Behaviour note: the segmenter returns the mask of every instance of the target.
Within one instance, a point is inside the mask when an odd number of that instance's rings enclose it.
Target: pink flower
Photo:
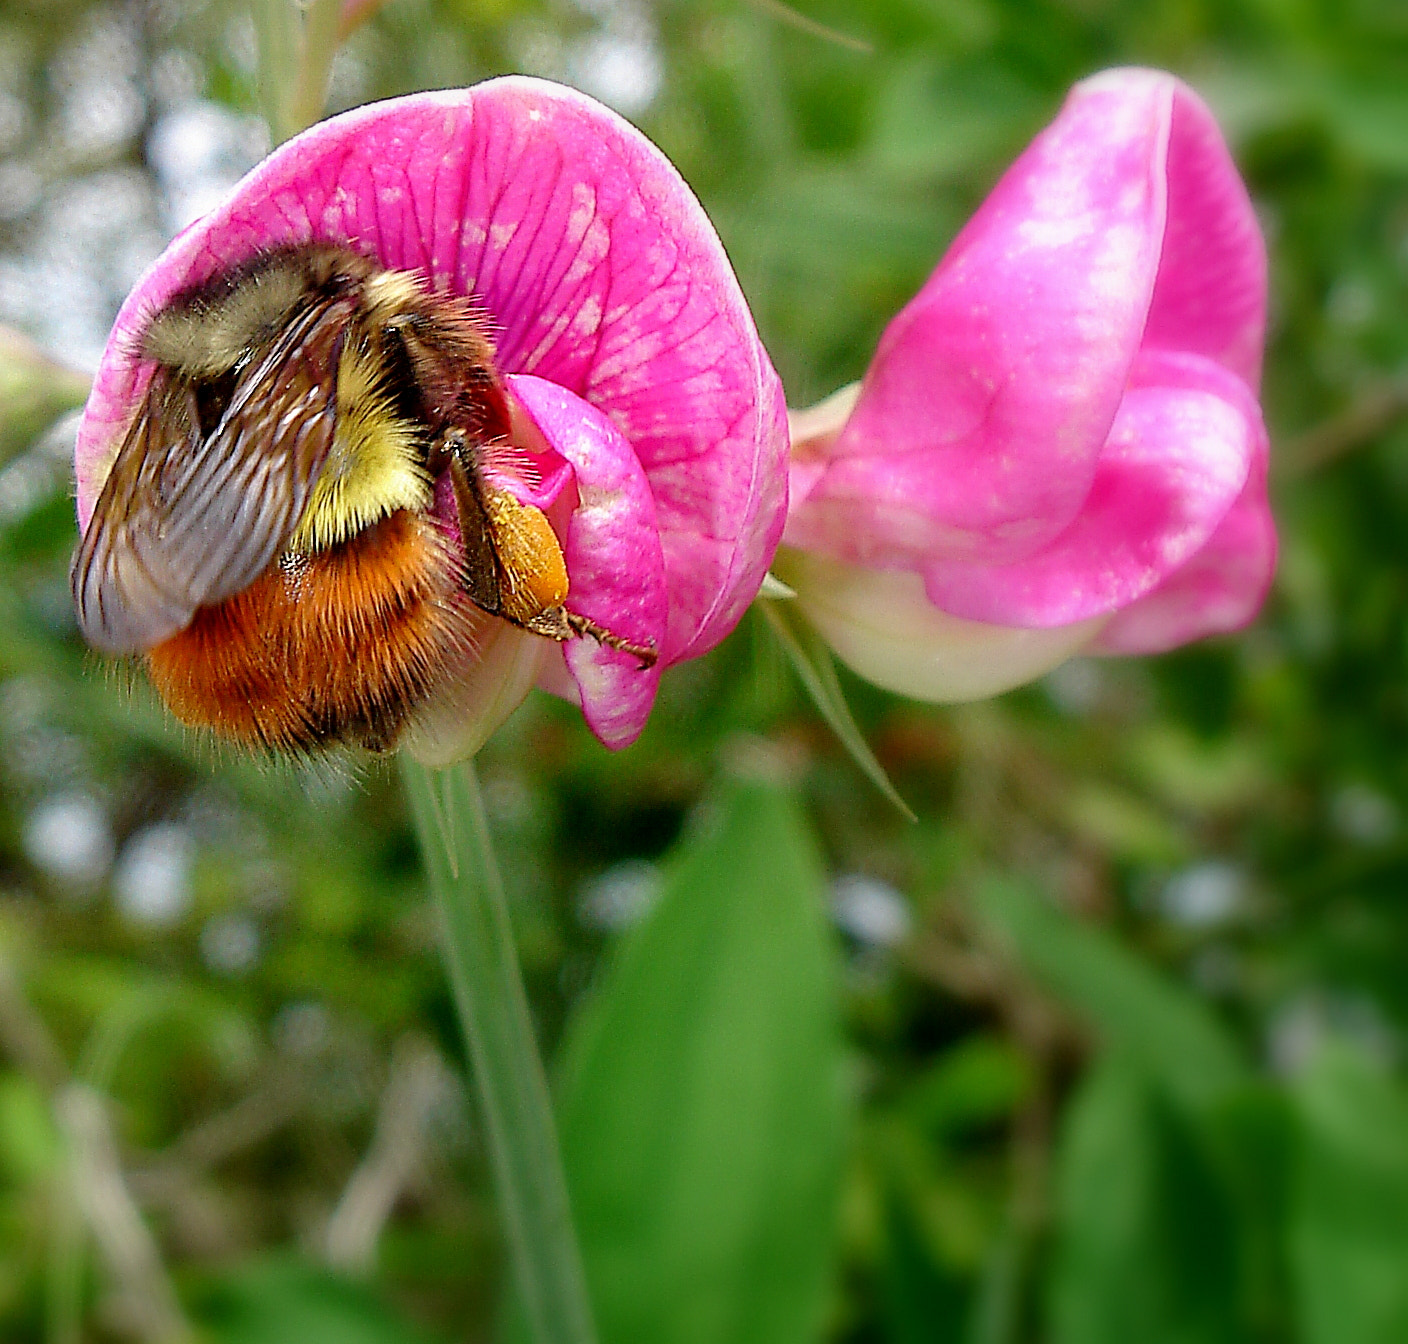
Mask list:
[[[1058,117],[1009,169],[914,300],[888,327],[862,384],[794,418],[790,514],[777,570],[842,659],[877,684],[926,699],[968,699],[995,693],[1039,675],[1076,652],[1147,654],[1248,623],[1257,612],[1273,576],[1276,542],[1266,494],[1267,440],[1257,400],[1267,298],[1264,247],[1249,199],[1211,115],[1193,91],[1169,74],[1128,68],[1100,74],[1075,87]]]
[[[559,644],[486,617],[456,675],[417,710],[404,737],[411,749],[434,762],[469,753],[536,682],[578,700],[593,731],[610,747],[629,744],[643,728],[663,668],[712,648],[733,628],[759,588],[782,529],[786,497],[786,421],[781,389],[719,241],[696,199],[659,151],[622,119],[581,94],[539,80],[508,77],[465,90],[421,94],[362,108],[322,123],[284,145],[240,183],[226,202],[177,238],[127,298],[103,355],[77,443],[78,512],[84,526],[153,369],[137,355],[143,325],[172,295],[275,247],[314,241],[343,242],[389,269],[414,272],[435,289],[473,296],[487,316],[522,446],[535,470],[499,484],[548,513],[559,530],[570,582],[567,606],[625,639],[660,651],[655,668],[584,638]]]

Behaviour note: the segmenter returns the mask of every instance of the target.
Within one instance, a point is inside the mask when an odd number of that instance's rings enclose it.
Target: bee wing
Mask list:
[[[90,644],[109,652],[129,652],[156,643],[191,619],[189,602],[158,565],[154,570],[145,559],[160,534],[161,520],[156,508],[142,508],[138,502],[160,490],[160,477],[169,460],[201,450],[194,408],[172,388],[168,370],[159,369],[113,464],[73,561],[71,581],[80,629]]]
[[[90,644],[105,651],[123,654],[151,648],[184,628],[200,607],[217,603],[249,586],[270,565],[292,533],[335,435],[337,366],[352,302],[335,299],[311,305],[285,328],[268,352],[241,378],[218,425],[202,439],[193,390],[166,366],[159,366],[133,426],[118,453],[74,560],[72,584],[80,628]]]

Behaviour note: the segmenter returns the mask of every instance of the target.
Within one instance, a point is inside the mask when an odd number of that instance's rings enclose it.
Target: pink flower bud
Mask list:
[[[888,327],[859,390],[794,418],[791,506],[778,571],[843,659],[874,682],[923,699],[968,699],[996,693],[1041,674],[1076,652],[1149,653],[1245,625],[1257,612],[1271,580],[1276,543],[1266,495],[1267,439],[1257,400],[1266,308],[1266,255],[1250,201],[1208,108],[1168,73],[1128,69],[1104,72],[1075,87],[1058,117],[1009,169],[915,298]]]

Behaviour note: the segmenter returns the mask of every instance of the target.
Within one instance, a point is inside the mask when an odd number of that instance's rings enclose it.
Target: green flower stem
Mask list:
[[[298,83],[299,49],[301,45],[300,21],[290,0],[253,0],[252,7],[258,50],[258,90],[261,106],[274,145],[280,144],[300,128],[290,123],[289,93]]]
[[[317,121],[323,113],[331,64],[340,40],[341,0],[309,0],[305,5],[292,0],[252,0],[258,51],[258,83],[261,103],[275,146]]]
[[[340,42],[339,31],[341,0],[311,0],[304,10],[302,41],[296,81],[292,95],[290,121],[296,131],[311,125],[322,117],[325,109],[332,62]]]
[[[578,1246],[575,1239],[544,1070],[538,1055],[500,875],[493,854],[482,800],[472,764],[465,763],[444,772],[432,772],[402,756],[402,772],[434,897],[439,908],[443,950],[474,1075],[519,1296],[536,1344],[593,1344],[595,1336]]]

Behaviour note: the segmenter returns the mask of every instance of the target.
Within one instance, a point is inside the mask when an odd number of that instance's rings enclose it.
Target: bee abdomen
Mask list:
[[[147,662],[157,689],[181,721],[275,750],[301,752],[337,743],[386,747],[392,745],[411,708],[423,701],[473,636],[449,546],[435,524],[425,515],[401,509],[341,544],[269,569],[247,589],[214,606],[201,609],[187,629],[150,651]]]

